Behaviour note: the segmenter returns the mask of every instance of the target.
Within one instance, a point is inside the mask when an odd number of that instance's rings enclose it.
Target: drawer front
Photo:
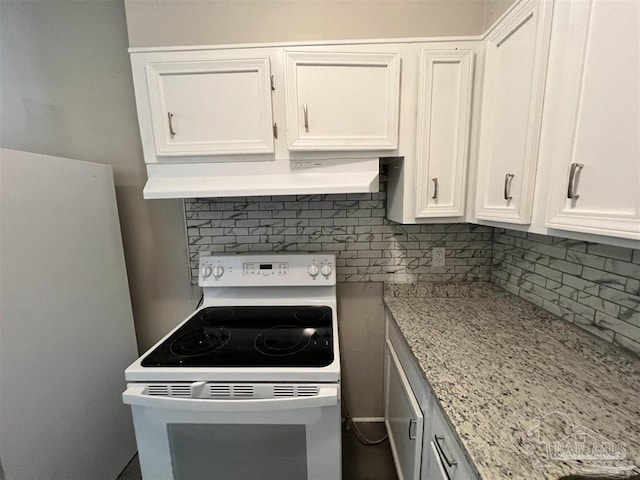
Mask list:
[[[428,442],[428,466],[426,470],[426,477],[424,474],[422,478],[428,480],[449,480],[449,478],[442,461],[434,441]]]
[[[428,468],[429,475],[432,471],[432,462],[438,463],[438,468],[434,467],[437,470],[442,470],[446,473],[448,480],[476,480],[477,476],[473,472],[459,443],[458,437],[446,421],[443,413],[439,405],[434,402],[431,427],[430,438],[431,445],[435,451],[435,458],[430,452],[430,458]],[[442,478],[437,476],[433,477],[427,476],[426,480],[432,480]]]

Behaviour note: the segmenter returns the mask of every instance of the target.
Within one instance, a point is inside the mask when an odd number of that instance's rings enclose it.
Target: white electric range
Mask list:
[[[218,478],[227,480],[256,478],[265,479],[327,480],[341,478],[340,367],[334,255],[256,255],[204,256],[200,258],[199,285],[203,287],[203,301],[201,306],[125,371],[128,387],[122,397],[132,408],[143,478],[149,479],[192,480]]]

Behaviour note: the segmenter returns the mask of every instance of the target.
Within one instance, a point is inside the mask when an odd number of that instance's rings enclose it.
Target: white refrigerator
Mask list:
[[[125,388],[123,370],[138,357],[111,166],[4,149],[0,150],[0,479],[11,480],[79,479],[86,480],[115,479],[135,454],[136,448],[130,409],[122,403],[121,393]]]

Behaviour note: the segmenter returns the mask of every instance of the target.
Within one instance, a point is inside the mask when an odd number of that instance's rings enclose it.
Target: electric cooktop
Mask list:
[[[207,307],[194,314],[176,331],[142,360],[142,367],[323,367],[332,363],[334,357],[332,331],[332,309],[327,306],[234,306],[230,307]]]

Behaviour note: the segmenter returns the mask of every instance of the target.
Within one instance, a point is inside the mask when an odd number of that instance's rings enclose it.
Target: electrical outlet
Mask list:
[[[321,160],[315,161],[293,161],[291,164],[292,170],[299,170],[317,168],[321,168],[325,166],[325,162]]]
[[[444,267],[445,265],[445,248],[443,247],[434,247],[432,250],[432,266],[437,267]]]

